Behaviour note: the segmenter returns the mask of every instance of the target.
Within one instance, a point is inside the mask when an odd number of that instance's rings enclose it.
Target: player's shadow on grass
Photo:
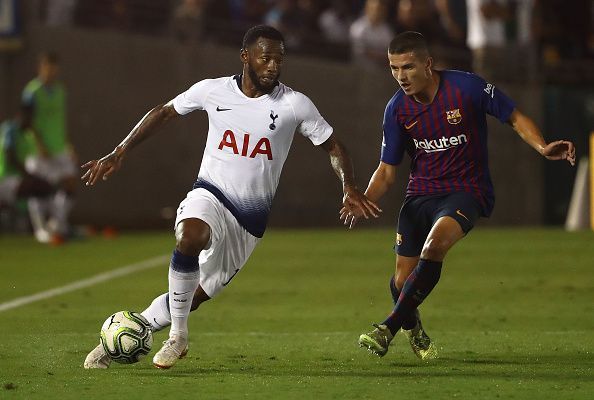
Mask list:
[[[420,379],[425,378],[458,377],[482,379],[487,378],[496,379],[501,378],[506,379],[510,378],[519,379],[541,379],[545,380],[558,379],[581,382],[583,378],[574,374],[548,370],[540,371],[530,368],[524,368],[501,370],[478,370],[474,368],[453,368],[445,367],[413,368],[396,368],[391,365],[385,369],[381,370],[374,369],[365,371],[358,370],[313,370],[305,368],[297,370],[289,367],[272,370],[267,368],[240,369],[242,368],[219,369],[201,368],[181,369],[166,371],[152,371],[148,370],[140,371],[135,375],[143,377],[155,377],[155,374],[161,374],[170,378],[178,378],[218,376],[222,373],[229,375],[242,375],[256,377],[265,377],[322,378],[339,378],[343,377],[354,378],[395,378],[399,377],[408,378],[414,377]]]
[[[477,364],[484,365],[524,365],[539,364],[534,360],[515,360],[493,359],[462,359],[445,357],[441,357],[438,361],[449,363]]]
[[[491,359],[465,359],[441,358],[428,363],[422,362],[375,362],[371,365],[358,363],[345,363],[337,360],[341,364],[333,366],[316,363],[306,364],[298,366],[287,364],[280,365],[262,364],[255,365],[250,362],[234,365],[222,365],[218,367],[205,365],[201,367],[179,365],[168,371],[156,371],[148,369],[137,370],[136,375],[146,377],[161,373],[165,376],[182,378],[204,376],[212,376],[221,374],[259,376],[257,377],[336,378],[344,377],[359,378],[374,378],[415,377],[419,378],[462,377],[469,379],[499,378],[532,379],[561,379],[569,381],[579,381],[583,378],[576,375],[573,370],[563,369],[550,369],[549,367],[554,360],[550,358],[542,359],[511,360]]]

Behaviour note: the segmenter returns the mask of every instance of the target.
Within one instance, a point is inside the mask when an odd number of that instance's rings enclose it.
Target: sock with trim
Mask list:
[[[199,271],[198,256],[187,256],[183,254],[176,249],[173,253],[169,270],[169,305],[171,320],[170,337],[177,336],[188,337],[188,327],[187,323],[194,294],[199,284]]]
[[[419,306],[430,293],[438,282],[441,274],[442,262],[421,259],[417,266],[409,276],[402,289],[397,302],[392,312],[382,324],[386,325],[394,335],[403,325],[403,321]]]

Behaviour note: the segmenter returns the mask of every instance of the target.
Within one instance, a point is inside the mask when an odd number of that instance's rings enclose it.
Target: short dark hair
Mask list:
[[[401,33],[394,37],[389,46],[389,54],[402,54],[412,52],[418,55],[422,55],[429,56],[429,51],[427,42],[421,33],[412,31],[408,31]]]
[[[242,45],[242,49],[247,49],[251,45],[255,43],[259,38],[263,38],[280,41],[284,44],[285,41],[283,35],[276,29],[270,26],[264,25],[258,25],[249,29],[244,35]]]

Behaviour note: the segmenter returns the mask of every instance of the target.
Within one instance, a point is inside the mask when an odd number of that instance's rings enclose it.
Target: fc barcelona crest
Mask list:
[[[457,124],[461,122],[462,118],[462,116],[459,109],[453,109],[455,110],[446,111],[446,115],[448,123],[453,124]]]

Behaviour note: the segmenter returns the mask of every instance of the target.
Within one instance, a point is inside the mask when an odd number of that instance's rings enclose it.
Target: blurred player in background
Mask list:
[[[46,198],[54,193],[53,187],[47,182],[40,178],[28,173],[25,168],[25,161],[28,156],[36,151],[36,144],[32,132],[23,129],[24,125],[22,114],[18,114],[15,118],[6,121],[0,124],[0,205],[5,206],[12,206],[18,199],[37,198],[42,199]]]
[[[68,216],[72,207],[73,196],[78,183],[76,178],[77,172],[76,157],[67,135],[66,124],[66,93],[63,84],[58,80],[59,70],[59,63],[58,56],[53,53],[44,53],[39,57],[38,76],[28,83],[23,91],[22,100],[25,121],[29,121],[38,143],[38,151],[26,161],[27,172],[39,176],[59,188],[54,197],[47,200],[34,198],[29,201],[29,208],[35,235],[39,242],[48,242],[54,237],[67,237],[70,233],[68,222]]]
[[[388,56],[391,71],[400,88],[387,104],[383,124],[383,140],[379,165],[370,180],[365,194],[372,202],[377,202],[395,181],[397,168],[406,150],[411,158],[411,169],[405,200],[399,215],[396,242],[396,271],[389,283],[395,307],[382,323],[376,325],[374,330],[359,337],[359,344],[380,356],[385,355],[394,336],[401,328],[406,335],[415,354],[423,360],[436,357],[436,349],[423,328],[417,308],[429,294],[439,280],[443,261],[449,249],[470,231],[479,217],[488,217],[493,209],[494,195],[488,165],[486,114],[492,115],[504,123],[509,123],[522,139],[548,160],[567,160],[573,166],[575,162],[575,149],[571,142],[560,140],[547,144],[533,121],[519,111],[514,102],[493,85],[474,74],[450,70],[436,71],[423,36],[416,32],[405,32],[396,36],[390,44]],[[341,217],[351,227],[360,215],[343,208]]]
[[[333,133],[332,127],[325,121],[309,98],[278,82],[285,51],[283,36],[276,29],[266,26],[256,26],[246,32],[240,54],[243,72],[236,76],[202,80],[167,103],[153,108],[112,152],[99,160],[91,161],[82,166],[89,169],[82,177],[89,186],[106,179],[119,169],[128,152],[139,143],[153,134],[167,121],[195,110],[205,110],[209,115],[209,130],[201,167],[193,188],[179,206],[175,225],[176,245],[169,268],[169,292],[156,298],[142,314],[151,322],[154,330],[160,330],[171,324],[169,338],[152,359],[157,368],[169,368],[188,352],[188,316],[190,311],[219,293],[242,268],[264,233],[273,197],[295,132],[300,133],[329,154],[332,167],[342,182],[344,194],[343,203],[345,209],[362,216],[376,216],[379,209],[354,186],[353,168],[346,150]],[[100,344],[86,357],[84,368],[107,368],[111,362]]]

